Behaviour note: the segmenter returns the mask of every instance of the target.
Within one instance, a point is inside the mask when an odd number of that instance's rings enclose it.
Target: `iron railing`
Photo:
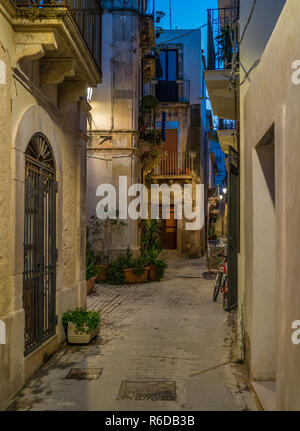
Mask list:
[[[157,98],[159,102],[180,103],[188,103],[190,100],[190,80],[165,81],[158,80],[144,86],[144,96],[151,95]]]
[[[230,53],[235,49],[234,42],[237,38],[237,24],[239,17],[239,7],[233,7],[231,8],[225,8],[207,9],[208,16],[207,27],[207,69],[210,70],[224,69],[230,67],[231,57]],[[226,51],[224,56],[224,47]],[[227,28],[227,34],[225,33]]]
[[[26,152],[25,175],[25,208],[24,231],[24,262],[23,285],[23,304],[25,312],[25,355],[29,354],[49,338],[55,334],[56,328],[56,208],[56,194],[57,190],[54,161],[51,148],[43,135],[37,134],[31,140]]]
[[[76,24],[100,72],[101,72],[101,64],[102,30],[102,10],[100,0],[12,0],[16,7],[22,9],[22,8],[31,9],[35,8],[39,9],[46,8],[59,8],[64,7],[68,9]]]
[[[155,12],[155,0],[140,0],[140,14],[144,16],[149,16],[153,17]]]
[[[232,120],[218,119],[218,124],[217,129],[220,130],[235,130],[235,125],[236,125],[235,121]]]
[[[194,160],[195,156],[193,153],[173,152],[166,152],[168,151],[162,153],[160,163],[155,166],[153,174],[156,175],[192,175],[194,170]]]

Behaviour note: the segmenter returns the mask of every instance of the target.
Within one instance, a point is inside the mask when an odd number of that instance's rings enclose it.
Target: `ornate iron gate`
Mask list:
[[[227,246],[228,268],[228,307],[229,311],[237,307],[238,297],[238,261],[237,263],[239,247],[239,154],[231,147],[229,147],[228,181],[228,235]]]
[[[54,161],[51,148],[45,137],[40,134],[36,134],[32,138],[26,151],[25,180],[25,214],[24,237],[24,263],[23,286],[23,301],[25,313],[25,356],[30,353],[55,333],[56,321],[56,191],[57,191]]]

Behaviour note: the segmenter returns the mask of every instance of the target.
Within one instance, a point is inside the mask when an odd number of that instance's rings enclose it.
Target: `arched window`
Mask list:
[[[24,264],[23,287],[23,299],[25,314],[25,356],[31,352],[55,333],[56,323],[56,214],[56,194],[57,188],[55,170],[55,162],[50,144],[43,134],[35,134],[31,139],[25,152],[25,206],[24,229]]]

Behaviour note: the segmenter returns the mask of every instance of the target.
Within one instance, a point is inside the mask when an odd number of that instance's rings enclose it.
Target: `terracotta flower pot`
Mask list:
[[[144,282],[146,281],[148,277],[149,267],[146,267],[143,273],[141,274],[139,274],[135,273],[133,268],[125,269],[124,270],[125,277],[126,281],[126,283],[139,283]]]
[[[96,280],[96,282],[99,282],[106,281],[108,276],[109,265],[108,264],[104,265],[98,265],[96,269],[102,271],[97,275]]]
[[[95,285],[96,277],[93,277],[88,280],[87,281],[87,295],[90,295],[93,291]]]
[[[156,268],[156,266],[155,265],[151,265],[149,272],[149,277],[151,281],[158,281],[157,273]]]

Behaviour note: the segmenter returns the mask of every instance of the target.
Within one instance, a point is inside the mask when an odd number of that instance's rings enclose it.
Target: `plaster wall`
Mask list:
[[[298,143],[300,131],[299,112],[300,86],[292,83],[291,76],[293,71],[291,67],[293,61],[300,58],[300,32],[299,23],[300,5],[297,0],[288,0],[279,18],[244,100],[245,142],[245,204],[245,255],[250,274],[254,263],[256,246],[263,250],[264,245],[259,238],[255,238],[255,218],[252,224],[255,197],[254,180],[260,174],[253,156],[255,148],[274,123],[275,150],[275,223],[276,259],[276,268],[275,272],[276,294],[269,296],[268,303],[272,307],[277,304],[276,318],[272,319],[275,330],[276,348],[276,364],[277,408],[281,410],[300,410],[300,397],[297,383],[300,378],[300,348],[291,342],[292,322],[299,319],[300,298],[298,286],[298,270],[300,254],[298,240],[299,236],[300,194],[297,185],[300,179],[299,174],[300,152]],[[250,369],[254,378],[265,378],[265,368],[261,374],[257,367],[265,367],[268,357],[268,348],[262,340],[255,346],[257,340],[256,331],[265,327],[261,317],[270,313],[264,300],[259,306],[259,299],[270,285],[268,277],[269,273],[268,268],[264,275],[261,270],[261,286],[256,285],[252,277],[246,279],[246,293],[249,304],[247,315],[247,329],[250,340]],[[266,267],[270,264],[270,260],[265,258]],[[265,216],[269,218],[269,211]]]
[[[257,0],[253,15],[246,31],[240,50],[240,61],[242,65],[240,68],[240,86],[239,90],[240,106],[240,250],[238,256],[238,289],[239,321],[240,325],[244,325],[242,321],[247,313],[247,319],[250,319],[251,313],[251,302],[245,300],[245,281],[250,277],[248,268],[248,264],[245,260],[245,224],[249,218],[249,214],[245,212],[246,199],[248,199],[245,189],[245,123],[244,100],[250,86],[260,66],[259,64],[250,71],[252,66],[261,58],[268,43],[286,0],[274,0],[271,5],[268,0]],[[245,0],[240,0],[240,35],[243,33],[251,11],[252,2]],[[244,352],[244,348],[241,344],[239,355],[242,359],[246,355],[246,361],[249,368],[250,360],[250,347],[247,333],[246,340],[246,352]],[[249,78],[245,78],[245,71],[249,71]]]

